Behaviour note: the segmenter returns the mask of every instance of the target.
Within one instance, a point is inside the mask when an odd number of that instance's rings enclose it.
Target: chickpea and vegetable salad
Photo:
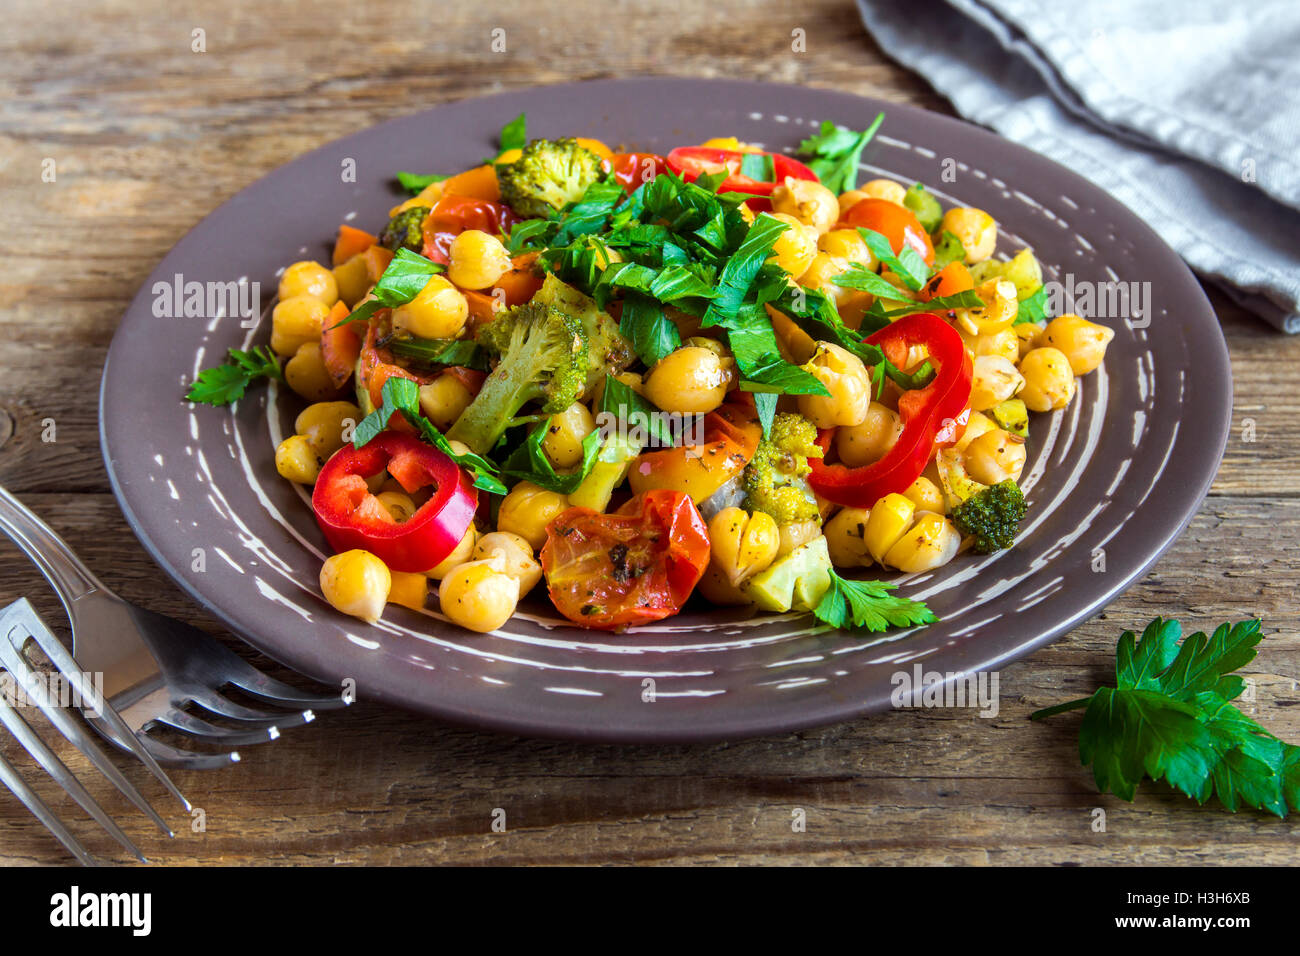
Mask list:
[[[913,573],[934,570],[966,551],[983,554],[1011,547],[1028,507],[1019,486],[1033,414],[1066,407],[1080,378],[1099,367],[1113,332],[1074,315],[1047,316],[1040,264],[1029,250],[998,259],[998,223],[980,208],[944,208],[921,184],[857,180],[860,156],[884,116],[860,133],[828,122],[790,157],[725,137],[659,154],[614,151],[591,138],[528,139],[522,115],[503,128],[496,158],[454,176],[397,174],[408,193],[377,234],[340,225],[331,263],[295,262],[282,272],[268,346],[238,352],[198,377],[186,398],[217,405],[237,400],[253,380],[275,377],[307,403],[274,456],[281,477],[311,490],[311,508],[334,553],[320,570],[322,594],[340,611],[373,623],[390,602],[423,610],[434,595],[445,617],[476,632],[501,628],[542,581],[556,610],[578,626],[618,631],[675,615],[696,591],[711,605],[750,605],[767,612],[807,612],[835,628],[876,630],[929,624],[937,618],[886,581],[860,578],[866,568]]]

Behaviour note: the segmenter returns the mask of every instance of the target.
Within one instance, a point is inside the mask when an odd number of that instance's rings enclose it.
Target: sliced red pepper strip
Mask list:
[[[328,460],[319,475],[312,495],[312,507],[323,534],[337,553],[360,548],[377,555],[392,571],[423,572],[433,568],[455,550],[471,523],[477,506],[477,493],[468,475],[448,456],[413,436],[385,430],[360,449],[348,444]],[[396,522],[366,486],[366,478],[387,470],[409,494],[426,487],[433,489],[429,499],[404,522]]]
[[[728,177],[717,189],[718,193],[739,192],[762,197],[770,196],[774,189],[788,177],[803,180],[818,181],[816,174],[806,166],[793,158],[777,153],[753,153],[709,147],[680,147],[671,151],[666,158],[667,166],[687,182],[692,182],[701,175],[715,172],[725,168],[729,171]],[[740,169],[746,155],[766,155],[772,157],[774,182],[763,182],[741,174]]]
[[[973,364],[957,331],[933,313],[919,313],[900,318],[865,341],[880,347],[889,360],[900,366],[912,346],[924,346],[936,371],[930,383],[922,389],[904,392],[899,401],[899,415],[904,430],[896,443],[882,459],[868,466],[850,467],[840,463],[827,464],[821,459],[809,458],[809,485],[822,497],[846,507],[869,508],[889,493],[902,493],[921,475],[936,450],[953,444],[961,438],[968,420]],[[820,430],[817,441],[824,452],[829,452],[834,429]]]

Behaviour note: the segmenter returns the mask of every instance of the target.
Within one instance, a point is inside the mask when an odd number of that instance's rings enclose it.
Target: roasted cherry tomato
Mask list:
[[[478,230],[496,236],[507,232],[520,219],[510,208],[498,202],[455,195],[445,195],[432,207],[422,226],[424,242],[422,254],[436,263],[447,265],[451,242],[463,231]]]
[[[390,351],[377,345],[376,341],[391,330],[391,310],[379,310],[372,317],[360,353],[360,364],[357,383],[366,389],[374,409],[383,405],[382,392],[383,384],[390,377],[406,378],[423,384],[425,380],[396,363]],[[393,426],[403,430],[411,428],[404,420],[395,415],[392,420]]]
[[[468,475],[447,455],[413,436],[386,430],[359,449],[350,444],[337,451],[322,468],[313,491],[312,507],[325,537],[337,552],[360,548],[373,553],[393,571],[423,572],[434,568],[456,548],[468,529],[477,507],[477,493]],[[366,478],[386,471],[409,493],[428,488],[431,496],[404,522],[395,521],[380,501],[368,490]]]
[[[701,146],[697,147],[680,147],[671,151],[666,158],[667,166],[689,183],[701,176],[726,170],[729,177],[718,186],[718,193],[736,192],[765,197],[770,196],[776,186],[788,177],[816,181],[818,177],[807,166],[785,155],[759,152],[754,153]],[[768,183],[740,173],[746,156],[770,156],[773,166],[773,181]]]
[[[895,254],[899,254],[905,244],[912,247],[930,265],[934,260],[934,251],[930,238],[913,213],[899,204],[886,200],[874,198],[867,198],[854,203],[845,213],[841,225],[851,227],[863,227],[882,234],[888,239]]]
[[[614,155],[610,161],[612,176],[629,194],[667,170],[667,164],[663,156],[651,153],[623,153]]]
[[[706,569],[711,551],[705,522],[687,494],[657,489],[632,498],[616,514],[603,514],[588,508],[572,507],[551,521],[540,557],[553,605],[570,620],[584,627],[612,630],[655,621],[677,613]]]

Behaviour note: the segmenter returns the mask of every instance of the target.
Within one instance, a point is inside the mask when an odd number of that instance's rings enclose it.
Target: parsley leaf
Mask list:
[[[444,271],[444,267],[404,247],[398,250],[372,290],[374,298],[360,304],[347,316],[330,328],[336,328],[356,321],[368,321],[374,313],[384,308],[393,308],[407,303],[414,299],[428,282],[431,276]]]
[[[273,378],[283,381],[283,376],[278,358],[265,346],[258,346],[249,351],[229,349],[227,363],[202,370],[185,397],[190,401],[218,406],[227,405],[243,397],[247,386],[253,381],[260,378]]]
[[[1214,794],[1229,812],[1245,805],[1285,817],[1289,810],[1300,811],[1300,748],[1278,739],[1231,704],[1245,689],[1245,681],[1233,672],[1253,660],[1262,637],[1258,619],[1222,625],[1209,636],[1198,632],[1179,642],[1181,628],[1178,622],[1156,618],[1147,625],[1140,639],[1127,630],[1119,639],[1116,653],[1116,687],[1101,687],[1090,697],[1040,710],[1029,716],[1036,720],[1069,710],[1086,708],[1078,736],[1081,762],[1092,765],[1097,787],[1131,801],[1143,776],[1163,780],[1201,804]]]
[[[877,260],[894,272],[911,291],[919,291],[931,275],[931,270],[921,255],[909,245],[904,244],[900,252],[895,254],[889,239],[880,233],[860,226],[858,231]]]
[[[1045,287],[1040,287],[1033,294],[1019,301],[1017,314],[1013,324],[1032,323],[1038,323],[1046,317],[1047,297]]]
[[[832,570],[830,574],[830,586],[813,610],[813,614],[819,620],[839,629],[863,629],[874,632],[885,631],[892,627],[909,627],[929,624],[939,620],[925,604],[890,594],[898,586],[882,581],[860,581],[845,579]]]
[[[396,177],[400,185],[413,195],[417,195],[433,183],[442,181],[448,178],[444,175],[432,174],[415,174],[408,172],[397,172]]]
[[[526,114],[522,113],[502,127],[499,137],[499,154],[514,149],[521,149],[526,145],[527,139]]]
[[[385,380],[382,390],[382,405],[359,422],[353,431],[353,446],[360,449],[384,430],[393,414],[398,413],[419,430],[423,438],[473,474],[475,487],[504,496],[508,490],[495,474],[495,466],[488,460],[472,452],[458,453],[432,422],[427,419],[420,410],[417,383],[409,379],[394,375]]]
[[[821,123],[819,133],[802,141],[797,150],[799,155],[811,157],[808,166],[828,189],[837,194],[856,189],[858,169],[863,150],[884,121],[884,114],[880,112],[865,131],[856,133],[828,120]]]

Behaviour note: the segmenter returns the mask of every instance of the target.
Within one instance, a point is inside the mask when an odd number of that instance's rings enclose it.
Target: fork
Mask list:
[[[136,788],[121,774],[91,737],[59,702],[53,699],[35,670],[27,662],[20,651],[30,638],[43,647],[58,643],[31,605],[24,597],[0,611],[0,666],[22,687],[27,699],[35,703],[48,720],[102,773],[170,838],[174,833]],[[142,862],[148,862],[138,848],[103,809],[11,703],[0,692],[0,721],[26,750],[93,819]],[[33,791],[11,763],[0,754],[0,780],[81,863],[92,866],[98,862],[70,832],[50,807]],[[62,675],[73,687],[78,701],[110,722],[125,727],[120,718],[96,692],[93,682],[85,682],[81,674]],[[188,811],[189,804],[162,774],[170,790],[179,797]]]
[[[88,721],[112,743],[141,757],[153,771],[158,763],[194,769],[228,766],[241,758],[233,747],[277,740],[282,730],[312,722],[316,710],[344,707],[351,702],[347,694],[327,695],[301,691],[259,671],[200,629],[126,602],[100,582],[53,530],[0,486],[0,527],[39,568],[61,598],[72,626],[73,647],[71,655],[55,640],[56,652],[63,651],[68,669],[103,675],[103,693],[111,709],[121,714],[122,724],[88,716]],[[197,752],[170,744],[152,734],[161,727],[222,748],[222,752]],[[274,712],[242,705],[221,692],[230,685],[256,700],[297,713]],[[193,705],[242,725],[242,730],[221,726],[185,709]],[[65,666],[46,650],[57,668]]]

